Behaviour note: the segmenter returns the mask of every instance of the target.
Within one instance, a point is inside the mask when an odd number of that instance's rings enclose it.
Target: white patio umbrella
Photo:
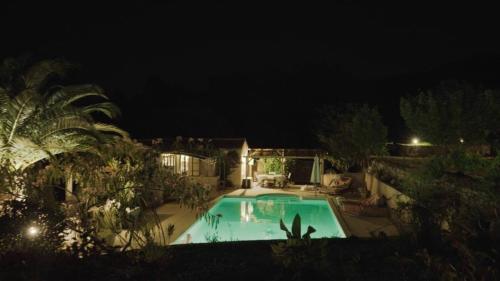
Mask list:
[[[319,161],[319,157],[316,155],[314,159],[311,175],[310,180],[310,182],[314,184],[315,185],[319,185],[320,181],[321,183],[320,165]]]

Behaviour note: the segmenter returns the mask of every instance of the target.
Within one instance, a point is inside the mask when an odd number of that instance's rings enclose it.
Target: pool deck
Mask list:
[[[390,219],[385,217],[368,217],[352,216],[344,213],[333,205],[333,209],[346,233],[347,236],[368,237],[372,237],[377,235],[382,231],[388,236],[395,236],[399,235],[398,229]],[[173,235],[167,243],[174,241],[197,220],[197,212],[186,207],[182,207],[176,203],[167,203],[157,208],[157,213],[162,219],[161,224],[163,229],[167,229],[169,224],[173,224],[175,228]],[[307,197],[328,198],[333,199],[333,197],[322,194],[312,191],[306,191],[304,186],[294,186],[294,188],[279,189],[277,188],[264,188],[257,186],[247,189],[238,189],[218,192],[210,203],[213,204],[223,195],[238,196],[248,196],[252,197],[264,194],[273,194],[277,193],[286,194],[292,194]]]

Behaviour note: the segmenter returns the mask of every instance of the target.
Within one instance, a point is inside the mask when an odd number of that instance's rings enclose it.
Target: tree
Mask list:
[[[23,169],[39,161],[61,153],[76,151],[88,151],[96,143],[105,139],[110,132],[124,136],[128,136],[126,132],[110,124],[97,122],[92,115],[99,112],[110,118],[114,118],[119,112],[118,108],[112,103],[107,101],[80,106],[82,99],[89,97],[95,97],[107,100],[101,88],[94,85],[75,85],[71,86],[49,85],[53,78],[62,76],[68,68],[68,64],[61,61],[47,60],[35,64],[27,69],[21,77],[14,78],[5,74],[20,69],[11,63],[5,63],[3,69],[0,73],[2,77],[0,87],[0,160],[7,161],[16,169]]]
[[[329,107],[322,111],[322,118],[317,129],[316,134],[319,140],[323,145],[329,154],[330,160],[335,166],[341,170],[346,171],[352,166],[359,165],[362,167],[366,167],[370,156],[385,154],[385,145],[387,141],[387,129],[382,122],[381,117],[377,109],[366,105],[348,105],[341,109]]]
[[[468,154],[461,149],[454,150],[447,154],[433,157],[418,170],[410,174],[404,179],[402,187],[404,193],[412,200],[400,203],[399,207],[401,212],[405,214],[417,246],[422,249],[416,253],[428,268],[428,273],[435,276],[451,276],[455,278],[445,280],[498,280],[499,269],[500,229],[499,207],[500,191],[500,157],[490,159]],[[426,278],[426,280],[435,280],[435,278]]]
[[[416,96],[401,97],[400,106],[401,115],[404,119],[408,128],[420,137],[432,143],[444,145],[460,144],[461,141],[470,144],[484,144],[491,135],[498,131],[500,127],[500,100],[499,95],[495,91],[486,89],[463,82],[451,81],[443,81],[436,88],[419,92]]]

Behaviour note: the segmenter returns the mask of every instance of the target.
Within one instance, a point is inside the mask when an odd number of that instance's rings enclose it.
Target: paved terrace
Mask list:
[[[382,232],[389,236],[395,236],[399,234],[398,230],[394,224],[389,218],[383,217],[367,217],[353,216],[343,213],[333,205],[334,210],[340,221],[346,233],[358,237],[371,237]],[[197,212],[186,207],[182,207],[176,203],[168,203],[159,207],[157,211],[162,221],[162,227],[165,231],[170,223],[176,227],[173,235],[168,243],[173,242],[197,220]],[[334,199],[332,196],[328,196],[312,191],[306,191],[306,186],[295,185],[285,189],[271,188],[263,188],[258,186],[254,186],[249,189],[239,189],[221,192],[217,194],[210,204],[214,204],[222,195],[243,196],[253,196],[276,193],[292,194],[307,197],[328,197]]]

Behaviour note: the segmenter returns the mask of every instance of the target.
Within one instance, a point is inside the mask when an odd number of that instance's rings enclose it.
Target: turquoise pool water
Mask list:
[[[204,217],[199,219],[179,237],[173,244],[218,242],[226,241],[286,239],[286,234],[279,228],[279,222],[282,218],[290,230],[291,224],[296,214],[301,216],[303,234],[309,225],[313,226],[317,231],[310,236],[314,238],[333,237],[346,238],[345,234],[326,199],[303,199],[297,196],[289,195],[263,195],[255,197],[223,197],[209,210],[210,214],[220,216],[216,226]]]

